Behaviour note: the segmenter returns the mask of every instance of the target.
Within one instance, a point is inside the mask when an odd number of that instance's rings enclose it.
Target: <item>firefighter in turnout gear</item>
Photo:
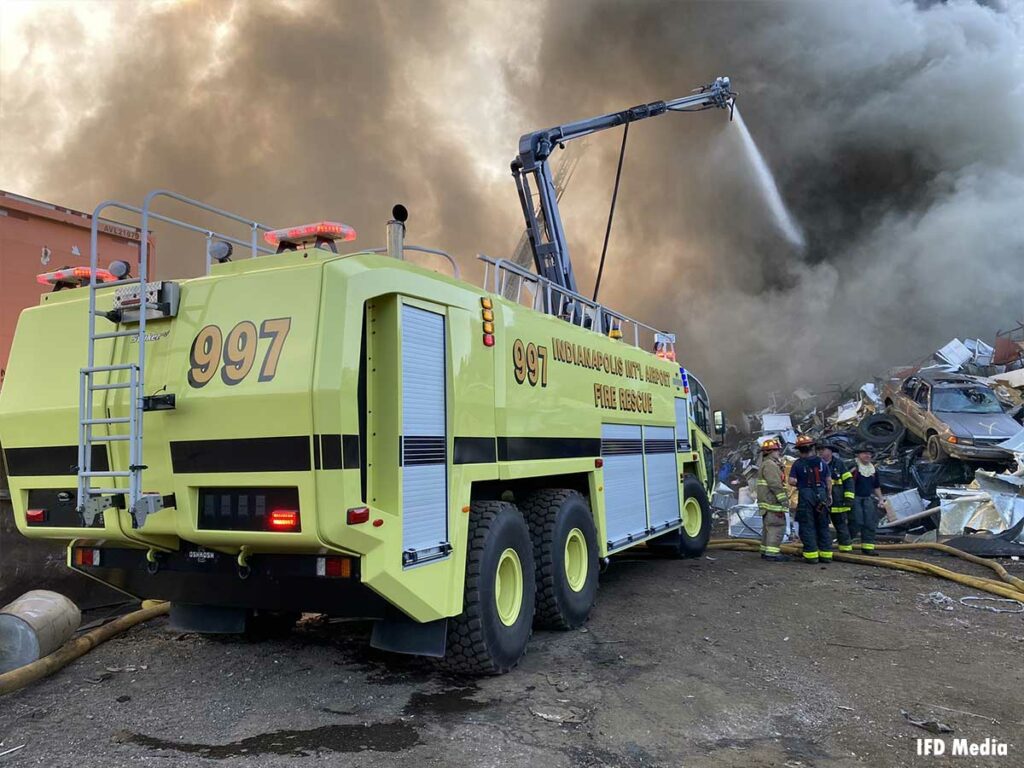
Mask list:
[[[876,466],[872,463],[873,449],[869,446],[864,446],[858,449],[856,461],[852,471],[854,487],[854,499],[852,505],[853,534],[860,537],[862,554],[876,557],[875,543],[879,514],[878,510],[883,501],[879,477]]]
[[[843,460],[836,453],[833,444],[826,442],[819,445],[818,454],[828,467],[832,481],[832,492],[830,514],[830,519],[836,533],[838,552],[851,552],[853,548],[850,530],[850,512],[854,497],[853,476]]]
[[[768,439],[761,446],[762,457],[756,483],[756,498],[762,519],[761,554],[762,559],[773,561],[784,561],[789,559],[780,551],[786,524],[787,496],[784,471],[780,456],[781,445],[777,439]]]
[[[789,484],[798,488],[797,517],[800,537],[803,545],[803,560],[808,563],[828,563],[832,561],[831,536],[829,525],[829,509],[832,498],[832,480],[828,466],[813,450],[815,443],[811,436],[801,435],[797,437],[796,446],[800,457],[794,463],[790,471]]]

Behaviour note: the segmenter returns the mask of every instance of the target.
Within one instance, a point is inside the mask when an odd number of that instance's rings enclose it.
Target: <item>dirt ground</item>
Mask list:
[[[25,748],[0,758],[1,766],[163,765],[276,766],[659,766],[811,766],[1024,765],[1023,616],[933,605],[920,596],[938,589],[956,599],[970,590],[935,579],[856,565],[767,564],[747,553],[712,551],[707,559],[668,562],[639,554],[616,560],[602,578],[598,604],[586,629],[565,633],[537,632],[519,669],[505,676],[474,681],[444,677],[427,662],[370,651],[367,624],[307,620],[284,639],[213,638],[173,633],[163,618],[106,644],[46,681],[0,700],[0,752],[24,744]],[[906,722],[901,711],[954,728],[951,738],[997,739],[1008,747],[1008,757],[917,757],[917,739],[931,734]]]

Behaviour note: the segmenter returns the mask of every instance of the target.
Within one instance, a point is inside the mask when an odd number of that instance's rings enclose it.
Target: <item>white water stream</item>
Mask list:
[[[738,125],[744,149],[754,171],[763,196],[779,230],[791,243],[800,248],[805,247],[805,238],[802,230],[792,217],[781,196],[774,178],[746,125],[738,108],[734,109],[734,122]]]

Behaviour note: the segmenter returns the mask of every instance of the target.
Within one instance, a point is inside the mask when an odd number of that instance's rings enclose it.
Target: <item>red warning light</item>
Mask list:
[[[37,275],[37,283],[44,285],[52,285],[60,283],[67,284],[84,284],[89,282],[92,271],[89,267],[83,266],[71,267]],[[112,273],[104,269],[96,269],[96,278],[98,283],[112,282],[118,280]]]
[[[272,246],[279,246],[282,242],[291,243],[296,245],[313,243],[320,239],[339,241],[351,241],[356,239],[358,233],[350,226],[342,223],[326,221],[306,225],[269,231],[264,234],[265,241]]]
[[[276,509],[271,511],[267,522],[270,529],[275,531],[284,532],[296,531],[299,527],[299,514],[297,510],[287,509]]]

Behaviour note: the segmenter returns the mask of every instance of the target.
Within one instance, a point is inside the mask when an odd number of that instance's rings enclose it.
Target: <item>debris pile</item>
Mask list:
[[[800,388],[784,399],[772,392],[770,407],[743,414],[729,430],[719,451],[719,474],[712,506],[729,513],[729,535],[749,539],[760,535],[761,523],[753,496],[762,442],[772,437],[781,443],[787,468],[797,455],[794,446],[798,433],[829,442],[842,458],[852,462],[858,446],[872,447],[885,501],[879,532],[900,537],[974,536],[980,550],[1024,554],[1024,361],[1024,322],[1010,330],[998,332],[993,346],[980,339],[953,339],[917,364],[890,369],[876,380],[814,394]],[[991,540],[983,543],[974,531],[985,531]]]

